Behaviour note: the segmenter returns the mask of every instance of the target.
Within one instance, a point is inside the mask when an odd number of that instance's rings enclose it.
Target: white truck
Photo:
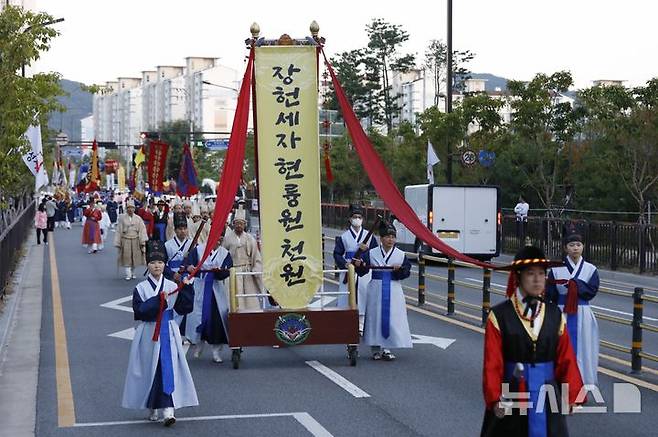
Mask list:
[[[488,260],[500,254],[501,213],[500,202],[500,188],[494,186],[445,185],[424,184],[406,186],[404,192],[406,201],[425,225],[445,243],[460,252],[477,259]],[[428,254],[436,254],[440,252],[423,243],[400,222],[395,221],[398,246],[403,250]]]

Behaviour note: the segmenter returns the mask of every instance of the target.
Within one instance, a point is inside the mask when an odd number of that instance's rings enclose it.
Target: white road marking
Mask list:
[[[134,337],[135,332],[135,328],[133,327],[120,331],[118,331],[114,333],[108,334],[108,336],[127,340],[132,341]]]
[[[132,300],[132,293],[131,295],[114,300],[100,305],[102,307],[117,310],[129,312],[133,312],[132,307],[121,305],[121,304]]]
[[[353,396],[357,398],[366,398],[371,396],[336,372],[317,361],[306,361],[306,364],[314,369],[345,390]]]
[[[448,348],[450,345],[456,341],[455,339],[427,336],[423,335],[411,334],[412,338],[412,343],[417,344],[432,344],[444,350]]]
[[[628,316],[632,317],[633,315],[634,314],[622,311],[615,310],[590,304],[591,307],[600,310]],[[658,319],[646,316],[643,316],[643,320],[656,321],[658,321]]]
[[[279,413],[257,414],[229,415],[189,417],[177,417],[176,422],[188,422],[203,421],[222,420],[250,419],[261,418],[284,417],[292,417],[296,420],[315,437],[334,437],[331,433],[318,422],[307,412],[295,412],[291,413]],[[126,421],[100,422],[80,423],[76,423],[72,426],[81,428],[88,427],[96,427],[126,425],[132,425],[148,423],[153,423],[147,420],[128,420]]]
[[[335,302],[337,298],[334,296],[327,296],[329,297],[319,298],[307,306],[310,308],[318,308],[330,306],[333,302]]]
[[[472,282],[476,282],[480,284],[484,281],[480,280],[482,279],[468,278],[469,277],[465,278],[465,279]],[[508,286],[492,282],[491,283],[492,286],[496,286],[501,288],[505,288]]]

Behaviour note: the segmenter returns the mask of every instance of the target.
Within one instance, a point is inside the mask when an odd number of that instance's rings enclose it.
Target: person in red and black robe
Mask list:
[[[82,244],[88,248],[88,253],[97,253],[98,249],[98,245],[102,242],[99,222],[102,220],[102,213],[100,208],[100,204],[91,203],[87,209],[85,209],[83,214],[86,218],[83,229],[82,238]]]
[[[540,248],[528,246],[518,251],[512,264],[500,270],[510,270],[509,299],[493,307],[486,322],[483,373],[483,387],[486,410],[481,433],[482,437],[504,436],[563,437],[568,435],[565,417],[577,402],[582,403],[585,399],[577,399],[583,384],[564,319],[557,305],[545,302],[543,298],[546,282],[546,269],[563,263],[547,260]],[[567,384],[568,393],[561,393],[562,384]]]

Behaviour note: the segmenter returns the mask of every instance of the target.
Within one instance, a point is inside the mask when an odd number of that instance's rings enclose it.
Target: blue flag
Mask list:
[[[177,181],[176,192],[181,197],[185,196],[189,197],[199,192],[197,181],[197,175],[190,149],[188,144],[184,144],[184,148],[183,152],[181,165]]]

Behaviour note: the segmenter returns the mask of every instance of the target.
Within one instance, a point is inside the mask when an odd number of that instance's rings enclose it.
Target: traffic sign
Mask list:
[[[229,143],[228,139],[211,139],[209,140],[205,140],[204,143],[205,147],[206,147],[210,150],[225,150],[229,147]]]
[[[56,144],[59,146],[63,146],[67,144],[68,144],[69,139],[67,134],[63,132],[60,131],[57,135],[56,138]]]

